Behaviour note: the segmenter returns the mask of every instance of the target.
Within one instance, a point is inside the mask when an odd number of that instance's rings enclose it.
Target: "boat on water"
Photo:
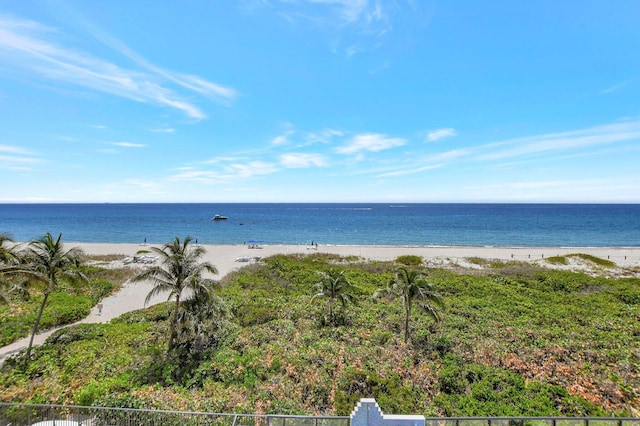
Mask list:
[[[221,215],[217,214],[212,217],[213,222],[214,221],[221,221],[229,219],[225,216],[223,216]]]

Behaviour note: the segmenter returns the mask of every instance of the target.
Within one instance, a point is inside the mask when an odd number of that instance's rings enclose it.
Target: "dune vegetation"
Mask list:
[[[361,397],[374,397],[386,413],[456,416],[640,416],[640,279],[632,278],[615,279],[507,262],[486,269],[452,270],[429,268],[416,256],[402,257],[393,262],[369,262],[356,257],[314,254],[272,256],[224,277],[214,291],[216,298],[182,298],[183,311],[190,314],[176,317],[173,301],[126,314],[108,324],[72,325],[53,334],[44,345],[33,348],[29,363],[21,362],[25,354],[6,360],[0,370],[0,400],[6,401],[225,412],[348,415]],[[415,308],[410,313],[410,334],[405,336],[406,314],[401,298],[373,298],[374,293],[396,279],[399,268],[421,272],[444,303],[432,305],[438,314]],[[84,272],[100,291],[87,296],[70,287],[53,293],[47,309],[71,304],[65,297],[87,297],[94,303],[94,294],[104,294],[102,280],[123,275],[93,267]],[[1,321],[29,322],[26,306],[11,304],[0,307]]]

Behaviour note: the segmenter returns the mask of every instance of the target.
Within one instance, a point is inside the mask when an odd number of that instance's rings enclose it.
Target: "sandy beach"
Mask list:
[[[244,245],[202,245],[207,250],[203,260],[211,262],[219,271],[213,278],[220,279],[229,273],[254,262],[258,259],[278,254],[302,254],[327,253],[345,256],[356,256],[364,260],[379,261],[389,261],[403,255],[415,255],[423,257],[427,265],[444,267],[459,266],[473,268],[480,267],[473,262],[469,262],[469,258],[493,259],[505,261],[521,261],[550,266],[544,259],[554,256],[581,253],[612,261],[616,264],[616,268],[612,268],[610,275],[640,275],[640,248],[537,247],[462,247],[458,246],[444,247],[386,246],[353,246],[321,245],[317,246],[293,245],[266,245],[252,246]],[[93,308],[91,314],[78,323],[105,323],[127,312],[145,307],[144,300],[151,287],[149,283],[126,283],[119,292],[103,300],[101,309],[97,306]],[[79,247],[89,256],[112,255],[119,255],[120,259],[114,261],[96,262],[105,266],[121,266],[126,265],[142,268],[148,264],[143,263],[129,262],[136,256],[150,255],[150,247],[155,245],[134,244],[76,243],[65,243],[65,248]],[[0,349],[0,365],[6,357],[23,349],[28,345],[28,337]],[[594,266],[576,261],[562,266],[554,265],[559,268],[590,271]],[[42,344],[54,330],[47,330],[36,336],[34,344]],[[166,301],[166,295],[152,300],[150,305]]]
[[[232,271],[246,265],[246,262],[238,262],[237,259],[244,258],[267,257],[278,254],[298,254],[327,253],[345,256],[357,256],[367,260],[376,260],[385,261],[392,260],[402,255],[419,255],[432,264],[455,262],[474,257],[490,259],[536,262],[552,256],[580,253],[588,254],[615,262],[617,266],[624,268],[640,266],[640,248],[582,247],[484,247],[462,246],[386,246],[330,245],[309,246],[301,245],[259,245],[257,249],[244,245],[201,245],[206,249],[207,253],[204,259],[214,264],[219,272],[216,277],[220,278]],[[103,255],[120,254],[124,256],[133,256],[141,252],[148,251],[152,245],[136,244],[70,243],[66,243],[66,247],[79,247],[89,255]]]

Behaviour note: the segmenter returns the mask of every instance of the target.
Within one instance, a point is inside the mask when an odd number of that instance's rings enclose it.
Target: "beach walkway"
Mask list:
[[[128,312],[144,308],[144,303],[146,296],[153,286],[149,283],[137,283],[135,284],[127,282],[119,292],[106,298],[101,301],[102,308],[100,313],[97,305],[93,307],[89,316],[73,324],[96,323],[107,323],[112,319]],[[6,346],[0,348],[0,366],[6,358],[28,347],[30,337],[26,337]],[[40,345],[52,334],[58,330],[68,326],[64,325],[53,329],[50,329],[38,334],[34,337],[34,346]],[[156,297],[150,301],[149,306],[166,301],[166,296]]]

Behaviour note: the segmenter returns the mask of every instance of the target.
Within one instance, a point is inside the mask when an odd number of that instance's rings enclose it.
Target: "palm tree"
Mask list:
[[[11,244],[13,241],[8,234],[0,233],[0,270],[4,275],[8,270],[8,266],[16,257]],[[10,285],[0,276],[0,304],[9,304],[10,300]]]
[[[27,300],[29,295],[27,290],[28,280],[24,281],[11,278],[10,281],[5,280],[6,276],[19,275],[24,268],[20,265],[20,257],[21,253],[18,250],[18,245],[13,244],[13,240],[8,234],[0,233],[0,272],[3,276],[0,276],[0,304],[9,304],[15,294]]]
[[[356,289],[344,275],[344,271],[332,270],[327,272],[318,271],[321,277],[321,279],[315,286],[318,292],[312,297],[311,301],[321,298],[325,298],[328,300],[329,314],[330,320],[334,321],[334,313],[333,306],[336,299],[345,307],[349,303],[353,303],[356,297],[349,291]]]
[[[220,287],[218,282],[211,282],[211,285],[206,286],[195,293],[190,298],[183,301],[183,309],[180,311],[177,322],[176,338],[174,343],[175,347],[182,346],[186,349],[189,356],[194,357],[215,343],[218,337],[218,333],[223,325],[222,321],[228,316],[229,312],[227,307],[223,300],[215,294],[215,290]]]
[[[161,257],[161,266],[150,267],[133,278],[134,282],[151,280],[154,285],[153,289],[148,293],[145,300],[146,305],[154,297],[165,292],[169,292],[167,301],[173,299],[175,303],[170,320],[168,352],[172,351],[175,343],[177,324],[180,311],[182,293],[188,289],[195,295],[213,285],[216,281],[202,277],[205,271],[216,275],[217,269],[211,263],[198,261],[207,251],[201,246],[191,246],[192,237],[187,236],[182,243],[177,236],[173,242],[165,244],[162,249],[151,246],[151,250]]]
[[[12,244],[13,242],[12,238],[6,233],[0,233],[0,265],[5,266],[10,264],[17,260],[17,255],[15,251],[15,246]]]
[[[423,272],[420,271],[410,270],[401,266],[385,288],[378,289],[374,294],[374,298],[386,296],[393,299],[400,298],[402,302],[405,313],[404,330],[404,342],[407,343],[410,336],[409,323],[412,307],[414,302],[437,322],[441,322],[441,316],[436,307],[444,307],[442,297],[435,290],[434,285],[426,280]]]
[[[44,236],[37,240],[32,241],[29,245],[24,260],[26,264],[23,269],[16,272],[26,275],[30,281],[36,281],[43,284],[43,298],[30,338],[26,359],[29,359],[34,337],[37,332],[43,312],[50,294],[58,289],[59,284],[65,282],[75,283],[79,281],[86,282],[87,278],[78,270],[83,254],[82,249],[74,248],[64,252],[61,233],[55,241],[51,234],[47,232]]]

